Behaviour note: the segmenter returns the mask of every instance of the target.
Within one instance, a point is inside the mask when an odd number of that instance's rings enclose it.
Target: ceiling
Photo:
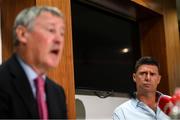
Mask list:
[[[122,13],[127,12],[125,14],[129,15],[129,13],[131,17],[132,16],[134,15],[130,13],[133,13],[133,10],[129,8],[124,8],[127,10],[127,9],[131,11],[124,11],[123,9],[124,7],[123,6],[125,5],[121,5],[123,2],[120,4],[118,4],[119,2],[119,0],[113,0],[113,2],[108,0],[103,0],[103,2],[98,0],[86,0],[88,1],[92,1],[90,2],[95,3],[106,7],[116,11],[121,11]],[[177,14],[178,15],[179,27],[180,29],[180,0],[176,0]],[[81,0],[79,1],[83,1],[85,0]],[[122,6],[120,7],[118,7],[120,5]]]

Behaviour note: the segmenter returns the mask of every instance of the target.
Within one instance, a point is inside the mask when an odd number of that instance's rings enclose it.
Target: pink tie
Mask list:
[[[42,118],[43,120],[46,119],[47,120],[48,118],[48,111],[46,102],[45,97],[45,89],[44,91],[45,84],[44,86],[45,82],[45,79],[44,81],[42,77],[38,77],[35,79],[36,91],[36,97],[38,105],[39,116],[41,120]]]

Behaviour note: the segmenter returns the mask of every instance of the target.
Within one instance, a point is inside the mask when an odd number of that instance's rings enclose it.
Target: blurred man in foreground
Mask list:
[[[65,30],[64,20],[63,16],[60,10],[54,7],[44,6],[40,6],[38,7],[33,7],[25,9],[19,13],[15,20],[14,25],[13,31],[14,45],[14,52],[10,59],[3,63],[0,69],[0,118],[4,118],[9,119],[13,118],[20,119],[18,118],[31,119],[37,118],[44,119],[66,119],[67,115],[65,95],[63,88],[58,85],[51,80],[46,76],[48,70],[52,68],[57,67],[61,58],[62,53],[64,45],[64,28]]]

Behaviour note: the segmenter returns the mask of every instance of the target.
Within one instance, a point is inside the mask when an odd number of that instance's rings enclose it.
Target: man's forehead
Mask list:
[[[52,25],[56,26],[57,23],[64,27],[65,26],[64,21],[64,19],[62,17],[58,16],[55,15],[49,12],[43,12],[38,16],[37,17],[35,20],[35,25],[36,23],[40,24],[38,23],[42,24],[43,23],[47,25]],[[43,22],[42,20],[43,18]]]
[[[154,65],[147,65],[146,64],[139,66],[139,67],[137,71],[158,71],[158,67]]]

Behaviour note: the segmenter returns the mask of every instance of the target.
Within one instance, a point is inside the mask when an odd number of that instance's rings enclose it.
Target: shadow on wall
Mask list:
[[[80,119],[83,120],[84,119],[85,120],[86,116],[86,114],[85,107],[83,103],[80,99],[76,99],[76,119]]]

